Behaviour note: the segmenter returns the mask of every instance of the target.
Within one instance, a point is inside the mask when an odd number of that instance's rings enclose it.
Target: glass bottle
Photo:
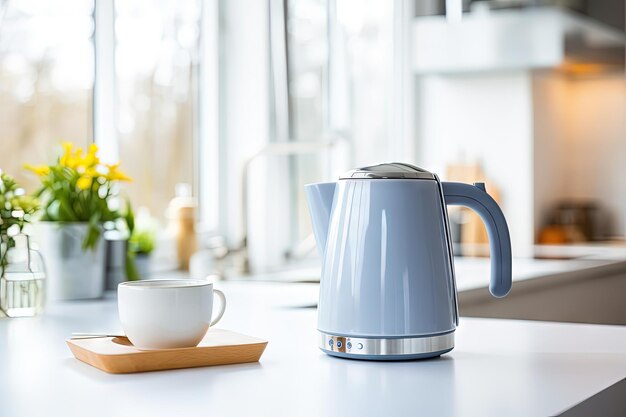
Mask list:
[[[11,317],[28,317],[40,314],[43,310],[45,299],[45,269],[43,260],[39,252],[31,248],[29,236],[21,234],[11,237],[15,245],[9,245],[5,241],[0,248],[0,316]]]

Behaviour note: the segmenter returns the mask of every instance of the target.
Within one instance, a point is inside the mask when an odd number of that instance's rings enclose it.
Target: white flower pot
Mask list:
[[[101,298],[103,294],[105,284],[104,247],[102,235],[98,240],[96,247],[92,249],[82,250],[82,244],[88,231],[88,225],[84,223],[41,222],[36,224],[34,239],[43,258],[46,266],[47,282],[46,292],[48,301],[87,299]]]

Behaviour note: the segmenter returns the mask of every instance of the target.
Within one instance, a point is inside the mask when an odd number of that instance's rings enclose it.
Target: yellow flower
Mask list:
[[[25,168],[31,171],[40,176],[44,176],[48,175],[50,171],[50,167],[46,165],[36,166],[34,166],[29,164],[25,164],[24,167]]]
[[[118,163],[116,164],[111,164],[113,165],[106,164],[107,169],[108,167],[108,172],[106,176],[107,179],[113,181],[113,180],[124,181],[132,181],[132,179],[118,169],[118,168],[120,164]]]
[[[79,189],[83,190],[87,189],[91,186],[92,182],[92,178],[87,175],[83,175],[78,179],[76,184]]]
[[[64,149],[64,154],[59,159],[59,164],[62,166],[75,169],[82,173],[87,171],[90,168],[94,167],[100,163],[99,159],[97,155],[98,149],[97,145],[91,144],[87,153],[83,157],[83,149],[79,147],[74,150],[74,144],[67,142],[63,142],[62,146]]]
[[[73,149],[73,144],[69,142],[63,142],[62,145],[64,149],[64,154],[60,157],[59,162],[60,165],[65,167],[74,168],[76,165],[76,161],[72,153]]]
[[[96,144],[91,144],[90,146],[87,154],[83,160],[83,163],[87,169],[92,168],[99,164],[100,162],[99,158],[97,156],[98,148]]]
[[[70,154],[72,152],[73,148],[73,144],[70,142],[65,141],[61,143],[61,145],[63,148],[66,154]]]
[[[91,166],[87,166],[84,174],[93,178],[97,178],[103,176],[101,172],[97,169],[100,167],[97,165],[93,165]]]
[[[80,163],[82,161],[83,157],[82,158],[83,150],[81,147],[78,147],[75,152],[74,157],[75,161],[76,159],[77,163]]]

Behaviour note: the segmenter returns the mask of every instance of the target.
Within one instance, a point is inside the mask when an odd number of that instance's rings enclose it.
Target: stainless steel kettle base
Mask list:
[[[320,349],[329,355],[353,359],[374,360],[406,360],[430,358],[446,353],[452,350],[454,346],[454,332],[432,336],[405,338],[362,338],[338,336],[320,332]]]

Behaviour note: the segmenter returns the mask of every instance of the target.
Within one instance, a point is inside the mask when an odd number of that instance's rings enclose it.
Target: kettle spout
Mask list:
[[[318,183],[305,185],[306,196],[308,203],[309,211],[313,227],[313,231],[320,256],[323,257],[326,244],[330,218],[336,183],[330,182],[328,183]]]

